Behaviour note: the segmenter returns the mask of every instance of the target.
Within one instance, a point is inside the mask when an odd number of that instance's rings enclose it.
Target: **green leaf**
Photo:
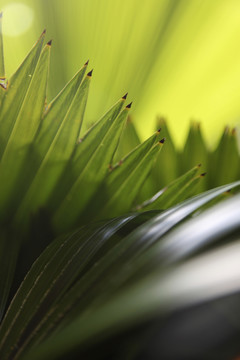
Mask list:
[[[169,313],[210,300],[214,298],[226,296],[240,291],[239,280],[240,273],[238,261],[238,256],[240,249],[239,241],[237,244],[225,246],[223,249],[213,251],[207,255],[202,255],[179,266],[169,268],[167,273],[163,273],[159,271],[137,282],[134,287],[128,288],[109,299],[103,305],[98,307],[76,319],[67,327],[60,332],[51,337],[38,347],[32,349],[23,359],[28,360],[33,358],[37,360],[45,359],[54,360],[64,356],[68,356],[73,350],[88,349],[92,348],[101,341],[108,339],[111,343],[112,337],[117,335],[121,336],[123,332],[133,329],[148,320],[156,321],[156,318],[165,318]],[[225,274],[222,271],[223,265],[228,269]],[[233,265],[229,268],[229,262]],[[182,288],[180,284],[186,284]],[[203,270],[207,268],[207,272]]]
[[[4,56],[3,44],[2,27],[2,17],[3,13],[1,11],[0,14],[0,105],[1,103],[3,95],[4,97],[4,92],[7,86],[7,82],[5,76]]]
[[[239,281],[240,271],[238,255],[239,251],[239,244],[193,259],[181,264],[179,260],[197,251],[213,241],[216,241],[240,228],[240,197],[236,196],[203,213],[198,217],[190,219],[174,229],[163,237],[155,232],[148,232],[149,223],[141,225],[141,232],[145,234],[144,239],[136,236],[138,229],[126,238],[114,249],[118,254],[122,264],[120,268],[112,252],[107,254],[108,266],[103,273],[102,263],[98,263],[93,272],[95,287],[89,284],[90,277],[83,279],[80,287],[78,283],[78,291],[82,290],[84,295],[85,310],[80,306],[72,321],[60,331],[47,338],[45,342],[34,348],[24,358],[25,360],[32,359],[56,359],[60,356],[66,355],[77,347],[87,347],[97,342],[130,328],[135,324],[154,317],[162,311],[167,312],[220,295],[226,295],[239,289]],[[138,239],[139,244],[152,243],[155,235],[160,240],[134,260],[127,250],[127,245],[132,238]],[[222,191],[224,187],[197,197],[203,203]],[[160,229],[158,220],[161,215],[149,221]],[[196,206],[197,201],[191,200],[191,206]],[[233,260],[233,266],[229,267],[229,259]],[[123,243],[125,246],[125,252],[120,251]],[[86,291],[90,291],[91,297],[86,297]],[[217,230],[216,227],[216,214],[217,216]],[[168,223],[167,216],[164,222]],[[131,279],[135,279],[132,284]]]
[[[157,118],[157,129],[161,128],[161,132],[162,136],[166,138],[166,144],[163,149],[160,155],[159,154],[155,164],[154,165],[153,170],[151,174],[155,182],[154,193],[160,189],[168,184],[175,179],[176,179],[179,174],[179,167],[178,160],[177,151],[175,147],[171,136],[168,129],[166,120],[163,118]],[[188,163],[188,168],[192,167]]]
[[[50,103],[47,107],[42,123],[35,140],[38,153],[40,154],[41,158],[44,158],[50,147],[58,141],[59,143],[58,137],[64,137],[62,133],[65,128],[69,137],[71,138],[67,144],[66,155],[61,149],[61,155],[64,155],[65,159],[69,157],[73,147],[76,143],[81,127],[84,115],[84,111],[86,104],[85,92],[87,93],[86,89],[88,88],[91,75],[87,76],[83,86],[82,82],[87,68],[88,61],[75,75],[55,98]],[[84,94],[84,99],[81,98]]]
[[[199,193],[198,188],[199,190],[199,183],[200,185],[202,181],[204,181],[206,173],[201,173],[203,174],[198,175],[193,178],[182,187],[181,191],[179,191],[177,199],[177,203],[179,203],[189,198],[194,196],[197,193]]]
[[[4,58],[3,45],[2,28],[2,17],[3,13],[1,11],[0,13],[0,80],[3,81],[1,80],[5,79],[5,75]]]
[[[28,223],[29,219],[28,213],[35,213],[39,208],[44,206],[58,181],[66,167],[68,161],[76,146],[83,118],[87,100],[89,87],[90,83],[91,75],[87,75],[83,81],[81,81],[86,70],[86,64],[84,66],[63,91],[50,106],[44,119],[43,124],[38,133],[34,144],[33,150],[29,156],[33,165],[32,172],[27,180],[32,180],[32,183],[28,183],[29,188],[25,196],[16,216],[16,222],[23,225]],[[38,163],[38,168],[35,167]]]
[[[167,186],[154,195],[152,198],[144,202],[143,204],[138,206],[137,209],[142,211],[158,209],[158,210],[165,209],[176,204],[180,202],[185,191],[188,187],[189,182],[193,180],[199,169],[201,165],[199,164],[180,177],[173,181]]]
[[[116,118],[119,114],[122,108],[125,98],[122,98],[85,134],[84,137],[79,139],[73,158],[68,163],[65,170],[60,179],[58,183],[50,197],[47,205],[51,212],[55,211],[59,206],[64,197],[70,190],[73,184],[77,179],[83,168],[87,166],[89,161],[94,154],[101,143],[101,138],[99,135],[100,133],[102,137],[104,133],[109,131],[112,123]],[[82,152],[85,156],[80,156]],[[81,144],[81,147],[78,146]]]
[[[161,118],[157,118],[157,124],[156,129],[161,129],[161,133],[163,137],[167,140],[165,145],[162,150],[158,155],[151,171],[150,174],[144,183],[141,189],[140,193],[137,198],[137,202],[140,204],[153,196],[157,192],[172,181],[178,176],[179,169],[178,160],[178,154],[173,143],[171,136],[168,130],[167,124],[165,119],[160,117]]]
[[[95,265],[90,268],[88,273],[74,285],[72,289],[67,293],[61,302],[57,305],[55,310],[45,324],[42,330],[42,336],[48,336],[47,326],[51,327],[53,323],[63,322],[62,326],[67,323],[78,315],[85,312],[89,305],[92,309],[92,303],[99,300],[104,302],[121,284],[130,273],[135,271],[134,261],[164,235],[188,215],[220,194],[228,188],[224,187],[206,193],[190,200],[163,213],[154,217],[154,212],[149,215],[153,218],[128,235],[113,247],[109,253],[103,252],[102,258],[97,258]],[[123,277],[118,278],[118,274],[124,267],[126,270]],[[239,186],[240,182],[228,186]],[[111,280],[114,273],[114,281]],[[69,310],[72,306],[72,311]]]
[[[46,56],[48,58],[49,46],[46,47],[44,52],[42,55],[42,60],[39,64],[39,59],[44,38],[45,33],[44,31],[40,38],[17,71],[10,79],[7,91],[5,91],[0,110],[0,158],[6,157],[11,148],[15,149],[30,143],[35,134],[40,121],[39,113],[42,113],[45,100],[46,85],[48,69],[46,67]],[[29,117],[32,117],[32,121],[29,125]]]
[[[240,228],[240,196],[239,194],[221,202],[204,211],[196,217],[189,220],[188,224],[184,223],[180,225],[170,233],[165,235],[162,239],[161,243],[157,244],[154,250],[156,254],[161,251],[161,256],[165,257],[167,263],[175,263],[191,256],[215,242],[219,241],[227,234],[233,234],[236,230]],[[225,244],[228,240],[226,237]]]
[[[1,221],[10,216],[11,213],[21,192],[18,181],[19,177],[22,177],[22,172],[24,168],[29,166],[29,164],[26,160],[29,148],[28,147],[33,139],[42,118],[42,116],[46,99],[46,88],[48,75],[50,45],[47,44],[44,49],[34,70],[34,73],[23,103],[21,105],[21,110],[16,114],[17,118],[8,140],[0,165],[0,181],[1,185],[0,194],[0,207]],[[7,107],[11,105],[10,111],[15,108],[15,103],[18,102],[14,100],[14,105],[12,104],[11,91],[11,85],[15,92],[15,81],[10,82],[9,94],[5,97],[3,106]],[[3,121],[10,123],[12,118],[12,113],[6,115],[6,119]],[[19,86],[18,91],[21,91],[22,81]],[[4,128],[1,127],[2,123],[1,122],[0,129],[4,132]],[[24,69],[24,65],[19,69]]]
[[[39,328],[38,324],[31,323],[32,319],[37,317],[40,322],[47,321],[52,311],[51,305],[56,306],[56,302],[65,292],[77,276],[83,276],[85,272],[89,270],[94,262],[97,261],[121,240],[123,236],[135,229],[138,225],[147,221],[152,214],[133,214],[106,222],[99,222],[95,224],[81,229],[68,236],[57,239],[48,246],[33,266],[17,293],[11,305],[5,318],[0,331],[1,335],[1,354],[3,354],[3,349],[7,348],[9,343],[16,341],[15,337],[19,337],[21,332],[26,330],[27,325]],[[41,306],[44,301],[48,303],[47,307]],[[44,292],[42,295],[39,301],[39,295]],[[22,320],[25,324],[23,329]],[[58,269],[63,269],[59,273]],[[56,284],[61,283],[60,287]],[[7,339],[11,336],[11,340]],[[6,336],[3,335],[7,332]],[[50,295],[54,293],[54,296]]]
[[[208,172],[207,165],[208,167],[208,150],[205,143],[201,132],[200,123],[192,122],[190,127],[189,132],[183,151],[180,155],[179,163],[181,167],[181,173],[187,171],[188,169],[196,164],[201,163],[203,166],[203,171]],[[207,189],[206,183],[202,182],[202,185],[199,191],[203,191]]]
[[[222,185],[235,180],[239,178],[240,174],[240,160],[238,144],[237,135],[237,130],[226,127],[220,140],[217,149],[211,154],[210,161],[209,173],[210,177],[210,187],[213,184]]]
[[[42,46],[43,34],[39,41],[15,75],[10,80],[10,84],[4,95],[2,106],[0,112],[1,119],[0,124],[1,135],[5,139],[1,142],[0,148],[4,151],[0,165],[0,180],[1,186],[0,193],[1,237],[1,243],[0,247],[4,249],[4,252],[0,253],[0,272],[7,275],[1,285],[2,302],[0,310],[2,314],[7,299],[12,282],[20,245],[20,238],[22,237],[15,233],[15,229],[13,225],[11,215],[21,192],[21,188],[19,188],[18,177],[22,170],[22,166],[27,153],[27,147],[35,133],[40,122],[46,95],[46,87],[48,74],[49,50],[49,46],[47,44],[40,57],[40,51]],[[11,130],[11,119],[15,121]],[[32,76],[30,81],[29,72],[32,71]],[[31,123],[29,125],[29,119],[31,119]],[[5,144],[5,149],[1,146]]]
[[[62,190],[62,183],[60,178],[60,190],[55,197],[53,201],[50,197],[49,205],[58,205],[60,199],[62,200],[53,216],[53,224],[56,231],[65,231],[71,228],[78,223],[83,220],[83,216],[87,216],[85,209],[86,206],[98,190],[109,170],[108,167],[114,155],[123,126],[127,117],[130,106],[125,107],[119,115],[118,114],[122,106],[125,99],[121,99],[110,112],[106,114],[101,121],[92,128],[80,141],[76,149],[71,166],[72,178],[67,169],[65,173],[66,185],[63,184],[64,193]],[[66,217],[66,212],[69,215]]]
[[[114,157],[113,163],[115,163],[119,161],[141,143],[135,127],[131,117],[129,116],[120,138],[119,144]]]
[[[225,191],[240,185],[240,181],[205,193],[187,201],[154,217],[154,212],[150,215],[152,219],[141,225],[133,232],[131,228],[126,231],[121,231],[124,237],[110,239],[114,234],[136,218],[135,214],[130,216],[112,220],[106,223],[97,224],[83,228],[78,232],[74,232],[71,236],[59,238],[50,245],[35,263],[19,290],[4,320],[1,331],[7,336],[1,335],[2,343],[2,353],[3,360],[9,351],[21,351],[25,345],[27,346],[29,341],[37,341],[37,329],[41,329],[41,325],[44,324],[42,336],[46,335],[47,328],[51,329],[52,320],[57,318],[51,316],[53,312],[60,315],[73,306],[73,313],[70,313],[70,320],[75,312],[82,313],[86,307],[92,306],[92,302],[100,302],[121,285],[122,281],[132,275],[138,267],[128,268],[129,262],[134,263],[136,259],[155,243],[168,231],[195,210]],[[118,278],[116,269],[123,269]],[[114,273],[115,282],[108,282]],[[72,289],[69,293],[65,291],[73,284]],[[75,283],[75,279],[81,274],[81,279]],[[109,245],[104,249],[109,240]],[[13,343],[17,347],[12,347]]]
[[[142,185],[149,174],[150,171],[158,153],[162,148],[164,141],[165,140],[157,141],[159,137],[159,132],[156,132],[154,135],[136,148],[116,165],[111,171],[98,195],[95,200],[95,206],[101,205],[101,209],[99,209],[99,216],[100,218],[117,216],[127,211],[132,205]]]

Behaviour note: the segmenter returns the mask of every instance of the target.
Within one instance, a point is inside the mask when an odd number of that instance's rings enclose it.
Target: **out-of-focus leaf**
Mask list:
[[[4,60],[3,45],[2,28],[2,17],[3,13],[1,11],[0,13],[0,80],[3,81],[1,80],[5,79],[5,73]]]
[[[2,12],[0,12],[0,103],[1,105],[2,98],[7,85],[6,82],[5,74],[4,59],[3,43],[2,28]]]
[[[189,131],[188,135],[183,151],[180,155],[179,160],[179,164],[182,172],[188,171],[188,169],[196,164],[201,163],[203,166],[203,171],[207,173],[208,159],[208,151],[201,132],[200,124],[196,122],[192,122]],[[205,183],[202,183],[202,186],[199,191],[204,191],[207,187]]]
[[[141,143],[141,142],[137,133],[133,122],[131,116],[129,116],[126,123],[119,141],[118,147],[114,156],[113,164],[119,161],[129,153],[136,147]]]
[[[179,264],[179,260],[202,248],[213,241],[217,241],[240,229],[240,195],[221,203],[203,213],[198,217],[190,219],[171,231],[151,248],[133,261],[131,266],[123,262],[122,266],[116,274],[113,265],[104,281],[107,285],[105,297],[100,293],[96,296],[100,288],[93,289],[92,293],[93,297],[91,303],[80,315],[75,317],[71,323],[27,354],[23,359],[56,359],[61,356],[76,348],[87,347],[99,341],[130,328],[135,324],[153,317],[162,312],[166,313],[179,308],[209,299],[230,294],[240,290],[239,281],[240,274],[239,255],[239,242],[189,260]],[[146,236],[151,240],[152,234],[146,232]],[[134,276],[134,282],[128,285],[132,276]],[[219,227],[215,228],[216,220]],[[129,239],[134,235],[129,234]],[[112,254],[108,253],[109,259]],[[142,224],[142,229],[146,226]]]
[[[155,181],[155,185],[154,190],[158,191],[160,189],[168,184],[175,179],[176,179],[179,173],[179,167],[177,154],[177,150],[175,147],[168,129],[166,121],[164,118],[161,117],[157,119],[157,129],[161,129],[161,133],[166,139],[166,144],[163,149],[161,153],[158,157],[155,164],[151,175],[152,175]],[[188,168],[192,167],[190,163]]]
[[[210,182],[210,186],[221,185],[225,184],[239,178],[240,174],[240,158],[237,137],[237,130],[226,127],[220,140],[216,150],[211,154],[210,161],[209,172]]]

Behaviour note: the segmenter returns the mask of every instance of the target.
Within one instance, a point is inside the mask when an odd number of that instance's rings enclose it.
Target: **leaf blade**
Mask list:
[[[43,32],[38,41],[30,52],[27,56],[22,64],[15,74],[10,78],[8,88],[3,97],[0,112],[0,126],[1,132],[0,157],[2,158],[8,144],[11,135],[18,117],[18,115],[23,105],[27,95],[39,58],[45,34],[45,32]]]

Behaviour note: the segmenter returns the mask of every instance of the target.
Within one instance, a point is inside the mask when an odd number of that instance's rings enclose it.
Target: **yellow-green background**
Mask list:
[[[43,29],[47,27],[47,39],[53,39],[49,99],[54,96],[82,65],[89,58],[91,67],[95,68],[86,115],[88,122],[93,122],[112,104],[128,90],[130,100],[134,100],[133,118],[141,137],[145,138],[152,133],[157,114],[167,117],[172,135],[179,146],[183,143],[190,120],[193,119],[202,121],[204,135],[210,144],[214,144],[225,124],[235,125],[239,124],[240,114],[240,0],[20,0],[32,9],[34,17],[32,25],[25,33],[12,36],[4,35],[4,44],[6,59],[6,71],[8,76],[14,71],[40,34]],[[12,28],[17,31],[27,21],[19,11],[17,19],[7,8],[13,1],[1,0],[1,9],[5,11],[4,20],[6,31]]]

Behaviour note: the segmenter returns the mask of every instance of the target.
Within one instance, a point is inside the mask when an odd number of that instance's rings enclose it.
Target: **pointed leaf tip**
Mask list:
[[[41,36],[46,34],[46,29],[44,29],[41,35]]]
[[[53,45],[52,44],[52,40],[51,40],[46,44],[49,46]]]
[[[201,163],[200,163],[196,166],[200,168],[202,165]]]
[[[89,58],[85,63],[84,66],[87,66],[89,62]]]
[[[93,76],[92,75],[93,69],[86,75],[89,77]]]
[[[157,131],[157,133],[160,133],[162,129],[160,127]]]
[[[160,144],[163,144],[166,140],[165,136],[164,138],[159,141]]]
[[[204,177],[207,173],[206,172],[201,174],[200,173],[200,177]]]
[[[121,99],[126,100],[128,93],[127,93],[123,96],[121,97],[123,98]]]
[[[128,109],[130,109],[132,105],[132,102],[130,103],[125,107]]]

